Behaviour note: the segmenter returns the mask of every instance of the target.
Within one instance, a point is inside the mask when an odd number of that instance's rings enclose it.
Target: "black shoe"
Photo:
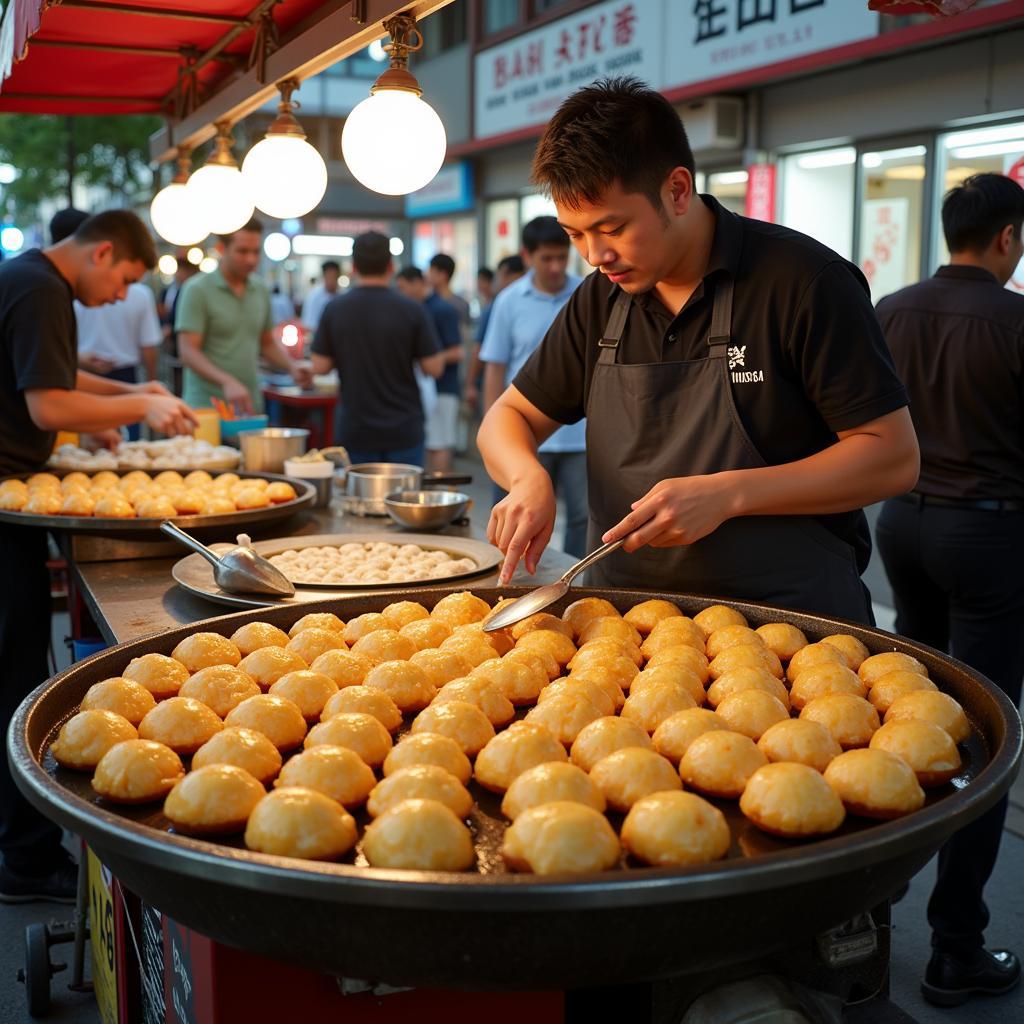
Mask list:
[[[933,954],[927,967],[921,987],[922,994],[927,1001],[940,1007],[950,1007],[964,1004],[973,994],[1000,995],[1012,990],[1020,981],[1021,965],[1017,955],[1010,951],[982,949],[972,961],[965,961],[948,954],[937,952]]]
[[[34,875],[24,874],[14,871],[4,863],[0,863],[0,903],[23,903],[35,901],[44,901],[67,904],[76,903],[77,892],[78,866],[65,854],[58,866],[46,875]]]

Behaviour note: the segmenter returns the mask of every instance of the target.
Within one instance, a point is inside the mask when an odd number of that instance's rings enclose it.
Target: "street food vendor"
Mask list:
[[[555,200],[558,219],[580,253],[596,269],[573,294],[539,347],[483,421],[478,440],[488,471],[510,494],[493,509],[488,536],[506,555],[501,578],[506,583],[521,558],[532,572],[551,535],[556,508],[550,481],[536,457],[537,445],[561,425],[586,417],[591,547],[626,537],[625,546],[591,569],[591,581],[616,586],[640,586],[756,600],[870,623],[870,597],[860,578],[871,551],[863,505],[912,489],[918,474],[918,448],[903,387],[894,370],[860,270],[824,245],[796,231],[732,214],[710,196],[695,194],[694,162],[683,125],[668,101],[633,78],[598,81],[567,98],[549,124],[536,150],[532,176]]]
[[[142,421],[165,434],[191,433],[196,421],[187,406],[155,381],[132,386],[78,370],[74,298],[89,308],[124,299],[129,285],[155,266],[157,257],[153,241],[141,219],[124,210],[102,212],[85,220],[70,237],[46,250],[30,250],[0,267],[0,476],[39,470],[50,455],[58,429],[103,435],[120,426]],[[0,734],[5,736],[10,719],[25,696],[48,677],[47,654],[50,643],[50,595],[46,530],[0,523],[0,564],[3,568],[3,584],[0,588]],[[44,899],[74,902],[77,874],[61,844],[61,830],[35,810],[17,791],[5,756],[0,765],[0,903]]]

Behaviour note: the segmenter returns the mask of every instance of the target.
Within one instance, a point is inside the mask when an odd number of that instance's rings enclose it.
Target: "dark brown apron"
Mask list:
[[[729,375],[727,351],[731,344],[733,280],[724,274],[717,281],[707,356],[693,361],[627,365],[615,361],[633,298],[621,291],[606,326],[587,401],[587,460],[590,503],[589,548],[600,545],[600,536],[629,513],[632,502],[645,495],[659,480],[762,467],[767,464],[750,439],[737,411]],[[853,549],[812,516],[747,516],[728,520],[708,536],[692,544],[668,548],[644,547],[631,554],[618,550],[588,571],[591,585],[648,588],[754,600],[869,623],[873,621],[868,594],[860,578]]]

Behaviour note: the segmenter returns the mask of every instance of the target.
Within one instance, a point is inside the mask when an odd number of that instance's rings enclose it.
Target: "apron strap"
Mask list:
[[[617,297],[602,337],[598,343],[600,349],[598,362],[615,364],[616,353],[622,337],[628,315],[632,305],[632,296],[625,291],[621,291]]]
[[[724,358],[731,341],[731,330],[733,295],[733,280],[731,276],[722,275],[716,283],[711,328],[708,338],[709,358]]]

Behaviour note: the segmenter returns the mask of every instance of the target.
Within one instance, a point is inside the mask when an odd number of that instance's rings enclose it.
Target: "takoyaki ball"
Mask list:
[[[834,759],[824,772],[824,779],[837,793],[849,813],[864,817],[886,820],[896,818],[921,808],[924,803],[925,795],[912,768],[900,758],[883,750],[867,748],[846,751]]]
[[[546,729],[568,748],[582,729],[590,723],[602,717],[601,710],[589,701],[581,690],[575,691],[564,691],[534,706],[526,715],[524,720]]]
[[[484,680],[496,686],[507,700],[514,706],[528,706],[535,703],[548,682],[547,674],[539,663],[520,660],[503,660],[490,660],[471,670],[470,677]]]
[[[274,504],[281,504],[286,502],[295,500],[297,496],[296,492],[292,485],[283,481],[274,481],[269,484],[265,493],[269,500]]]
[[[172,652],[172,657],[183,664],[191,675],[204,668],[216,665],[238,666],[241,659],[241,655],[236,645],[228,638],[212,632],[197,632],[180,641]]]
[[[301,657],[307,665],[312,664],[320,655],[330,650],[345,650],[347,645],[339,632],[313,627],[309,627],[294,635],[288,642],[285,649]]]
[[[94,489],[108,489],[112,487],[117,487],[120,481],[120,477],[115,473],[109,470],[103,470],[93,475],[91,479],[91,487]]]
[[[727,854],[731,841],[731,834],[723,813],[698,795],[679,791],[663,791],[647,795],[634,803],[623,823],[621,836],[624,847],[635,859],[652,866],[690,866],[719,860]]]
[[[863,698],[868,694],[867,688],[857,675],[851,669],[836,663],[826,662],[807,667],[791,685],[790,700],[793,708],[799,711],[810,701],[817,698],[834,694],[848,694]]]
[[[653,749],[674,764],[678,765],[692,741],[704,732],[727,729],[725,722],[709,709],[695,707],[676,712],[660,723],[652,737]]]
[[[138,683],[118,676],[93,684],[85,694],[80,705],[80,710],[102,709],[111,711],[127,719],[133,726],[137,726],[148,711],[155,707],[156,702],[150,691]]]
[[[602,759],[618,750],[633,747],[653,749],[650,737],[644,729],[636,723],[616,716],[606,716],[598,719],[584,727],[577,736],[570,749],[570,760],[587,773]]]
[[[146,688],[157,701],[176,695],[189,676],[189,670],[178,661],[165,655],[153,653],[134,658],[122,672],[122,677],[139,684]]]
[[[634,605],[623,615],[623,619],[635,628],[642,636],[646,636],[664,619],[674,617],[682,617],[683,614],[677,605],[670,601],[659,599],[652,599]]]
[[[17,493],[27,496],[28,492],[28,486],[24,481],[15,479],[9,479],[0,482],[0,495],[10,493]]]
[[[693,616],[693,620],[701,629],[706,637],[715,631],[730,625],[747,625],[747,621],[740,611],[721,605],[713,605],[705,608]]]
[[[262,690],[267,691],[274,682],[290,672],[306,669],[309,665],[304,659],[294,652],[282,647],[265,647],[256,650],[241,660],[237,667],[253,679]],[[322,667],[314,670],[330,675]]]
[[[403,768],[418,764],[429,764],[444,768],[466,785],[472,776],[472,765],[457,743],[449,737],[438,734],[422,733],[416,735],[407,735],[387,754],[383,766],[383,773],[386,777]]]
[[[398,661],[408,661],[417,651],[415,644],[409,639],[400,635],[397,631],[390,629],[382,629],[374,631],[356,642],[352,647],[353,652],[365,656],[376,664]]]
[[[387,660],[378,664],[367,673],[363,685],[380,691],[388,696],[402,712],[418,711],[428,706],[438,692],[424,669],[410,661],[400,660]]]
[[[376,779],[372,770],[355,751],[346,747],[323,744],[314,746],[295,755],[284,765],[275,783],[276,787],[297,786],[315,790],[338,802],[348,809],[364,804],[376,784]]]
[[[0,509],[8,511],[23,511],[29,500],[29,494],[27,490],[22,491],[16,490],[9,490],[7,491],[0,491]]]
[[[602,813],[607,809],[604,795],[588,774],[576,766],[565,762],[551,761],[536,765],[519,774],[508,787],[501,805],[502,813],[513,822],[521,813],[532,807],[547,803],[566,801],[580,803]]]
[[[605,668],[595,667],[589,669],[585,668],[577,672],[570,672],[568,677],[556,680],[544,689],[549,689],[564,682],[571,684],[583,684],[591,690],[596,690],[601,692],[610,704],[611,709],[605,714],[615,714],[623,705],[625,701],[625,695],[614,674]],[[598,700],[597,705],[603,709],[605,703]]]
[[[492,648],[497,656],[501,657],[515,648],[515,641],[512,636],[510,630],[505,629],[489,631],[484,631],[482,622],[478,622],[456,626],[452,631],[452,635],[458,637],[466,637],[478,641],[483,641]]]
[[[629,747],[616,751],[597,762],[589,773],[591,778],[601,790],[610,808],[626,813],[639,799],[652,793],[677,790],[682,788],[679,774],[670,761],[653,751],[636,747]]]
[[[927,678],[928,672],[924,665],[917,659],[912,656],[899,652],[885,652],[866,658],[857,670],[860,677],[870,689],[878,680],[893,671],[901,670],[919,674]]]
[[[393,745],[389,732],[378,719],[368,713],[346,712],[334,716],[311,728],[303,743],[306,750],[321,745],[341,746],[355,751],[372,769],[381,766]]]
[[[610,869],[618,863],[621,853],[619,841],[606,817],[592,808],[574,801],[558,801],[532,807],[522,812],[506,831],[501,852],[506,863],[513,871],[527,871],[539,874],[595,872]]]
[[[955,744],[947,732],[940,727],[929,722],[911,719],[902,721],[896,720],[883,725],[874,734],[869,745],[871,749],[884,750],[904,760],[914,771],[920,785],[925,788],[941,786],[950,781],[960,768],[961,760]]]
[[[842,652],[851,670],[858,671],[860,666],[870,653],[868,649],[861,641],[849,634],[833,634],[823,638],[820,642],[834,646]]]
[[[575,635],[572,626],[564,620],[548,613],[541,612],[527,617],[513,624],[509,629],[512,639],[516,641],[529,632],[540,629],[550,630],[561,633],[572,641]]]
[[[316,791],[300,786],[277,789],[263,797],[250,814],[245,833],[245,844],[251,850],[274,855],[316,860],[337,860],[350,850],[357,840],[357,829],[354,819],[338,802]]]
[[[88,489],[90,485],[90,479],[86,474],[80,471],[74,471],[65,475],[60,481],[60,490],[65,494],[75,491],[80,491],[84,489]]]
[[[269,693],[288,699],[298,706],[308,724],[319,720],[326,704],[331,697],[339,692],[337,684],[327,675],[310,670],[299,670],[286,674],[270,686]]]
[[[391,734],[401,726],[403,720],[401,712],[393,700],[381,690],[361,685],[345,687],[335,692],[327,701],[322,711],[321,720],[325,721],[338,714],[354,712],[373,715]]]
[[[254,730],[231,725],[219,731],[197,750],[191,761],[193,769],[215,764],[228,764],[244,769],[261,783],[265,785],[276,777],[282,766],[282,757],[280,752],[267,736]]]
[[[487,602],[467,591],[448,594],[435,604],[430,614],[434,618],[444,623],[453,629],[457,626],[480,621],[489,615],[492,609]]]
[[[121,491],[126,491],[141,485],[148,485],[152,483],[152,479],[147,472],[139,470],[133,470],[122,476],[119,480],[118,486]]]
[[[270,623],[264,622],[251,622],[240,627],[232,634],[231,639],[243,657],[247,656],[256,650],[267,647],[278,647],[283,648],[287,645],[289,638],[285,632]]]
[[[208,485],[213,482],[213,477],[207,470],[194,470],[187,473],[183,479],[183,483],[189,487]],[[258,486],[262,485],[263,490],[267,487],[267,482],[255,477],[247,481],[251,486]]]
[[[153,482],[163,487],[174,486],[184,486],[184,477],[179,472],[172,470],[166,470],[159,473],[153,478]]]
[[[229,514],[237,511],[237,507],[234,502],[227,497],[212,494],[205,497],[200,510],[201,514],[208,515],[220,515]]]
[[[28,513],[51,516],[60,514],[64,501],[62,493],[57,489],[40,488],[30,491],[21,511]]]
[[[666,680],[650,682],[637,692],[631,691],[621,711],[621,717],[626,720],[634,721],[649,734],[653,734],[662,722],[677,712],[693,708],[697,705],[690,692],[682,683]]]
[[[154,740],[163,743],[182,756],[191,755],[225,726],[222,720],[210,707],[200,701],[186,697],[176,696],[161,702],[143,718],[138,730],[138,738]]]
[[[228,764],[214,764],[192,770],[174,786],[166,798],[163,812],[177,832],[195,835],[216,835],[229,834],[243,831],[254,808],[266,795],[263,785],[243,769]]]
[[[749,689],[734,693],[724,698],[715,710],[719,717],[725,721],[729,729],[746,736],[755,742],[773,725],[789,719],[788,709],[778,698],[762,690]]]
[[[849,667],[841,650],[837,647],[819,642],[809,644],[796,653],[791,659],[786,669],[786,678],[791,683],[795,682],[800,673],[812,667],[827,663],[839,665],[843,667]]]
[[[817,770],[804,764],[790,763],[773,763],[758,769],[749,779],[739,802],[742,813],[764,832],[786,838],[809,838],[830,834],[840,827],[845,818],[845,809],[841,799]]]
[[[201,513],[207,500],[205,494],[197,489],[182,489],[168,495],[177,513],[184,515],[193,515]]]
[[[619,640],[623,642],[637,646],[641,645],[642,639],[637,629],[617,614],[613,616],[604,616],[592,619],[583,629],[579,635],[579,643],[582,645],[599,638],[606,637]]]
[[[900,697],[893,701],[884,715],[885,724],[891,721],[918,720],[930,722],[944,729],[956,743],[965,742],[970,734],[970,725],[962,707],[955,699],[944,693],[936,691],[917,690]]]
[[[516,642],[516,649],[529,651],[538,650],[550,655],[557,661],[559,668],[564,670],[568,663],[576,653],[576,647],[564,634],[548,630],[536,630],[527,634]]]
[[[463,678],[472,672],[474,667],[466,657],[456,651],[442,651],[438,649],[426,649],[418,651],[408,660],[410,664],[422,669],[431,685],[437,690],[446,683],[458,678]],[[493,660],[485,664],[496,665],[497,661]]]
[[[599,652],[605,652],[611,655],[620,655],[629,658],[634,664],[638,670],[643,667],[645,659],[638,645],[608,636],[602,636],[579,645],[577,652],[568,664],[570,668],[587,661]]]
[[[707,703],[715,709],[722,701],[733,694],[749,690],[760,690],[770,694],[780,701],[788,711],[790,704],[790,695],[784,684],[763,666],[753,665],[739,667],[720,675],[707,691]]]
[[[764,641],[755,631],[744,625],[734,624],[717,629],[706,638],[706,655],[712,660],[723,651],[736,646],[756,645],[761,647],[765,647]]]
[[[617,609],[606,599],[590,597],[580,599],[570,604],[562,613],[562,619],[572,628],[574,637],[578,638],[582,631],[591,620],[599,617],[620,615]]]
[[[115,803],[136,804],[163,799],[172,788],[185,774],[180,757],[166,745],[148,740],[131,739],[120,742],[109,748],[98,763],[92,781],[93,790],[103,798]]]
[[[836,694],[811,700],[800,712],[800,718],[815,721],[826,727],[844,750],[867,746],[880,725],[877,710],[866,700],[849,694]]]
[[[288,637],[292,638],[307,629],[314,628],[344,634],[347,625],[336,614],[327,612],[309,613],[301,617],[289,628]]]
[[[173,518],[178,513],[173,502],[166,496],[160,495],[146,497],[135,504],[135,510],[137,518],[156,519],[164,519]]]
[[[807,636],[799,629],[791,624],[778,622],[766,624],[758,627],[755,631],[769,649],[773,651],[781,661],[788,661],[801,649],[808,644]]]
[[[443,622],[429,618],[410,621],[398,628],[400,635],[412,641],[418,651],[436,649],[447,639],[452,635],[452,630]]]
[[[535,646],[529,649],[516,647],[510,652],[502,657],[502,661],[508,663],[516,663],[520,662],[539,666],[547,676],[548,680],[553,680],[562,674],[562,668],[557,659],[549,652]]]
[[[97,501],[90,493],[82,491],[73,491],[64,495],[59,508],[59,514],[75,516],[92,516]]]
[[[659,651],[647,660],[646,669],[658,668],[664,665],[681,665],[694,673],[705,687],[710,677],[708,660],[705,654],[694,647],[687,645],[678,644]]]
[[[788,719],[773,725],[766,730],[758,741],[758,747],[771,762],[787,762],[804,764],[822,773],[830,762],[842,752],[842,748],[826,727],[818,722],[807,719]]]
[[[413,722],[411,730],[414,734],[425,732],[447,736],[455,741],[467,756],[475,757],[495,735],[494,728],[479,707],[464,701],[452,701],[432,705],[421,711]]]
[[[363,655],[347,650],[336,649],[324,652],[309,666],[311,670],[326,676],[332,680],[339,689],[362,684],[364,679],[374,666],[372,661]]]
[[[640,648],[647,659],[662,650],[679,645],[688,646],[705,653],[705,638],[702,630],[693,620],[685,616],[675,616],[664,619],[655,625]]]
[[[237,490],[232,490],[232,497],[239,511],[269,507],[271,502],[267,492],[250,486],[251,487],[241,487]]]
[[[463,784],[448,771],[435,765],[415,765],[395,772],[374,786],[367,802],[367,811],[374,819],[404,800],[413,799],[425,799],[436,800],[448,807],[458,818],[463,819],[469,815],[475,801]]]
[[[665,664],[646,668],[631,681],[630,696],[638,694],[651,685],[667,683],[682,687],[690,696],[697,707],[705,703],[707,696],[699,677],[684,665],[677,663],[675,664]]]
[[[599,710],[601,717],[612,715],[617,711],[616,699],[598,684],[581,677],[571,677],[559,679],[545,687],[538,698],[538,704],[543,703],[559,695],[581,695]]]
[[[259,694],[261,690],[257,683],[243,671],[230,665],[214,665],[196,672],[183,684],[179,692],[179,696],[197,700],[207,705],[222,719],[235,707],[245,699]]]
[[[724,798],[737,798],[742,794],[747,782],[756,770],[769,762],[748,736],[726,730],[710,730],[692,739],[679,765],[679,773],[684,785],[707,795]]]
[[[136,517],[133,506],[122,493],[115,491],[110,491],[103,494],[97,499],[93,513],[95,517],[128,519]],[[26,511],[30,510],[26,505]]]
[[[408,624],[417,621],[428,621],[430,613],[420,602],[408,601],[392,602],[384,608],[381,613],[383,617],[387,622],[389,628],[399,631]]]
[[[459,654],[470,663],[471,667],[477,667],[491,660],[496,660],[499,656],[493,645],[482,634],[478,636],[456,633],[443,642],[437,650],[445,652],[453,652]]]
[[[364,834],[362,848],[368,862],[375,867],[428,871],[464,871],[476,864],[476,856],[470,831],[449,807],[435,799],[407,799],[394,805],[370,823]]]
[[[38,472],[31,475],[26,482],[27,486],[30,491],[43,490],[55,490],[59,492],[61,488],[61,482],[59,477],[52,473],[46,472]],[[148,483],[149,479],[146,474],[142,474]]]
[[[897,669],[875,680],[868,694],[868,698],[881,714],[886,713],[893,702],[906,694],[921,690],[936,691],[937,687],[931,680],[915,672]]]
[[[381,613],[369,612],[358,616],[350,620],[345,626],[343,633],[343,639],[351,646],[364,637],[375,631],[382,629],[391,629],[386,618]]]
[[[248,698],[237,705],[225,718],[225,725],[247,728],[263,733],[283,753],[302,744],[307,732],[307,724],[300,708],[293,702],[283,697],[266,693]]]
[[[477,757],[474,772],[477,782],[484,787],[495,792],[504,792],[518,776],[537,765],[552,762],[565,762],[567,758],[564,746],[550,730],[538,724],[523,721],[515,723],[489,741]]]
[[[603,651],[595,651],[587,659],[574,658],[569,670],[570,675],[588,675],[597,674],[612,681],[622,690],[628,690],[639,672],[635,663],[628,657]]]
[[[498,684],[485,678],[472,676],[451,681],[441,688],[433,699],[434,705],[451,701],[464,701],[479,707],[494,727],[499,727],[511,722],[515,715],[515,708],[506,697]]]
[[[728,648],[715,657],[709,664],[708,669],[709,678],[715,680],[727,672],[744,667],[764,667],[773,675],[780,679],[785,676],[780,660],[768,647],[762,644],[747,644]]]

